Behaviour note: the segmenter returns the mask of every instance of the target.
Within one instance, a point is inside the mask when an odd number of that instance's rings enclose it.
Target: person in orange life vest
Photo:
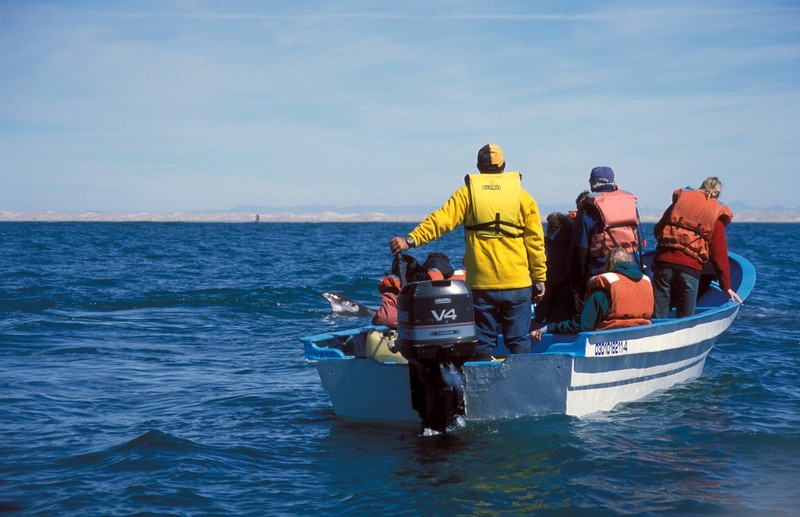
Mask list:
[[[504,342],[511,353],[524,353],[530,350],[529,336],[531,316],[532,284],[542,287],[537,298],[545,294],[546,264],[544,249],[544,234],[537,203],[521,185],[522,175],[518,172],[506,172],[503,151],[498,145],[488,144],[479,149],[477,160],[478,173],[465,176],[465,185],[456,190],[440,209],[432,213],[405,238],[397,236],[390,239],[389,245],[393,254],[428,243],[463,225],[466,245],[463,261],[466,271],[466,281],[472,292],[476,331],[479,341],[474,359],[490,359],[498,343],[498,324],[502,327]]]
[[[395,330],[398,325],[397,298],[400,292],[401,288],[400,282],[398,278],[392,275],[386,275],[378,285],[378,290],[381,294],[381,300],[379,308],[372,317],[372,325],[384,325]]]
[[[694,315],[700,278],[705,262],[710,260],[718,275],[721,289],[727,293],[732,301],[741,302],[741,298],[731,289],[725,226],[733,220],[733,212],[717,200],[723,187],[718,177],[707,177],[697,191],[687,187],[673,192],[673,201],[654,228],[657,244],[653,267],[653,282],[655,295],[654,318],[666,318],[673,299],[677,318]]]
[[[541,341],[542,333],[571,334],[595,330],[602,330],[650,324],[653,301],[653,291],[650,280],[632,260],[630,253],[624,248],[615,247],[606,255],[604,263],[605,272],[591,278],[588,283],[588,295],[580,315],[557,323],[550,323],[544,328],[531,332],[531,339],[535,342]]]
[[[576,305],[579,308],[586,293],[586,283],[588,279],[604,270],[605,257],[610,249],[618,246],[626,250],[631,256],[633,262],[642,265],[639,254],[641,247],[641,228],[635,195],[619,189],[615,182],[614,171],[608,166],[598,166],[591,170],[589,181],[591,193],[581,200],[574,222],[570,251],[570,282]]]
[[[572,230],[572,221],[569,216],[559,212],[553,212],[547,216],[547,227],[545,237],[545,247],[547,270],[547,274],[545,294],[536,306],[534,318],[535,323],[560,321],[572,317],[575,313],[575,306],[570,288],[569,277],[569,271],[567,267],[567,261]]]

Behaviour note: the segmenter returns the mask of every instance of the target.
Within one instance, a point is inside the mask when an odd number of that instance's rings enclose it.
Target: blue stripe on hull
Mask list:
[[[570,386],[567,391],[578,391],[599,389],[615,387],[627,385],[632,385],[653,380],[672,376],[696,366],[705,361],[706,355],[705,353],[695,361],[678,368],[656,374],[644,376],[638,376],[634,378],[624,380],[580,386]]]
[[[695,357],[704,356],[714,345],[716,337],[695,344],[675,349],[666,350],[658,352],[649,352],[634,354],[628,354],[606,357],[575,357],[574,362],[574,372],[579,373],[602,373],[623,370],[648,368],[676,363]]]

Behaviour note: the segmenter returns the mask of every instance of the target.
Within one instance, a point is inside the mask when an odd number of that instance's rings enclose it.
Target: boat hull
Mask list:
[[[734,321],[740,306],[728,300],[725,294],[715,288],[698,301],[697,314],[688,318],[655,320],[652,325],[568,335],[548,335],[527,354],[508,355],[501,342],[498,353],[503,360],[466,362],[457,374],[449,374],[463,394],[466,420],[483,420],[531,415],[562,414],[581,416],[612,409],[619,404],[638,400],[652,393],[695,378],[702,373],[706,359],[716,340]],[[412,409],[408,364],[391,361],[391,354],[382,356],[380,361],[364,356],[369,334],[390,332],[386,327],[368,327],[304,338],[307,360],[315,363],[324,388],[329,392],[335,413],[343,418],[366,421],[419,422],[419,415]],[[731,254],[732,278],[742,299],[748,295],[755,281],[755,273],[751,264],[738,255]]]
[[[419,415],[412,409],[408,365],[393,363],[381,363],[372,359],[339,358],[317,362],[316,366],[323,386],[330,395],[334,411],[338,416],[349,419],[369,421],[398,421],[419,422]]]

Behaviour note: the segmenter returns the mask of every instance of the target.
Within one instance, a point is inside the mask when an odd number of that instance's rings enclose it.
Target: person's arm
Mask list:
[[[638,248],[637,259],[640,270],[644,271],[645,267],[643,258],[644,252],[644,248],[646,245],[646,239],[644,236],[643,230],[640,217],[637,205],[636,210],[636,215],[637,225],[636,229],[638,244]]]
[[[456,228],[463,223],[469,201],[468,189],[466,185],[457,190],[440,209],[429,214],[426,219],[411,231],[407,237],[413,239],[414,247],[417,247],[437,239]],[[390,239],[390,249],[393,255],[410,249],[407,238],[396,236]]]
[[[654,225],[653,234],[656,240],[656,244],[657,246],[660,237],[666,225],[670,218],[671,212],[673,208],[674,204],[671,204],[664,212],[658,222]]]
[[[725,228],[721,221],[717,219],[709,244],[709,259],[713,266],[721,289],[724,291],[730,290],[730,271],[726,236],[725,233]]]
[[[732,301],[742,303],[741,299],[735,291],[731,288],[730,279],[730,266],[728,254],[727,241],[725,230],[725,226],[722,221],[718,219],[715,224],[711,239],[709,243],[709,259],[713,266],[722,291],[726,292]]]
[[[528,259],[528,266],[531,279],[534,284],[539,284],[542,289],[541,294],[544,295],[544,283],[547,278],[547,272],[545,248],[544,233],[540,215],[537,203],[527,192],[523,191],[522,202],[522,213],[525,214],[525,225],[523,231],[523,239],[525,246]]]
[[[399,253],[406,251],[411,247],[409,244],[408,238],[397,236],[390,238],[389,244],[392,255],[396,255]]]
[[[372,321],[372,325],[384,325],[391,328],[396,329],[398,325],[397,306],[397,293],[390,291],[381,293],[381,303],[379,308],[373,316]]]
[[[574,318],[557,323],[548,324],[544,331],[548,333],[561,334],[574,334],[596,329],[599,324],[607,313],[610,307],[609,298],[605,291],[601,290],[595,290],[587,299],[580,314]]]

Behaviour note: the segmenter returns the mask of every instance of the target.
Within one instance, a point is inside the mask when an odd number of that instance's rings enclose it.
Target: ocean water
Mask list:
[[[0,513],[7,515],[508,515],[796,515],[800,504],[800,333],[798,322],[800,225],[734,224],[728,228],[729,248],[747,257],[757,268],[757,284],[732,327],[720,337],[699,379],[605,413],[581,419],[563,416],[535,417],[470,424],[446,436],[420,437],[417,428],[355,424],[335,416],[313,366],[306,364],[298,337],[361,325],[365,320],[334,316],[320,292],[333,291],[377,305],[376,283],[390,266],[388,238],[411,230],[411,224],[0,223],[0,486]],[[457,231],[422,251],[443,251],[459,264],[463,237]]]

